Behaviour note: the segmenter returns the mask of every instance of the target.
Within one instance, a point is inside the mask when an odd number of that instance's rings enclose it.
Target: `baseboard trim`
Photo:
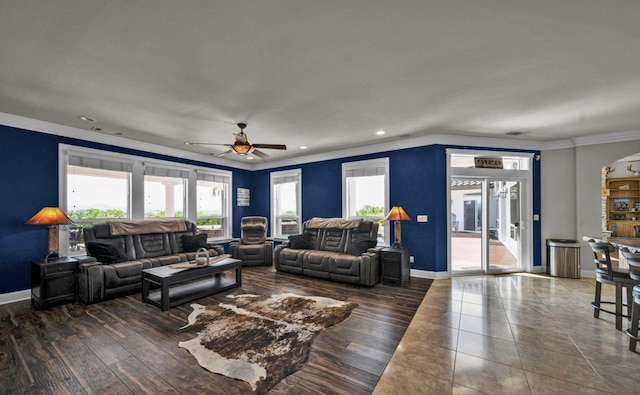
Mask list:
[[[31,289],[26,290],[18,291],[8,293],[0,294],[0,305],[21,301],[30,299],[31,295]]]
[[[596,274],[595,271],[583,270],[581,272],[581,277],[590,278],[596,278]]]
[[[447,272],[437,272],[414,269],[411,269],[410,274],[411,277],[425,278],[430,279],[446,279],[450,278],[450,274]]]

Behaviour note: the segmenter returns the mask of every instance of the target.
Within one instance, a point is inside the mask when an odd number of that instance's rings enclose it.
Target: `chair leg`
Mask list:
[[[627,309],[627,313],[628,317],[632,317],[632,308],[634,303],[633,294],[633,285],[628,285],[626,286],[627,296],[627,305],[626,303]]]
[[[595,300],[593,304],[594,306],[594,318],[599,318],[600,307],[601,303],[601,291],[602,285],[600,282],[596,282],[595,287]]]
[[[623,305],[622,296],[622,283],[616,283],[615,298],[616,314],[615,312],[616,318],[616,329],[621,330],[622,328],[622,310]]]
[[[637,342],[638,338],[638,333],[640,317],[640,304],[633,301],[631,316],[631,326],[627,333],[630,335],[629,350],[632,351],[636,351]]]

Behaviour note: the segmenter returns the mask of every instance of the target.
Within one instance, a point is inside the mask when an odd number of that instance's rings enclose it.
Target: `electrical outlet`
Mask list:
[[[533,221],[539,221],[540,219],[540,218],[539,214],[534,214],[533,217]]]
[[[428,222],[428,216],[426,215],[418,215],[417,218],[417,222]]]
[[[410,256],[409,259],[410,263],[414,263],[414,256]]]

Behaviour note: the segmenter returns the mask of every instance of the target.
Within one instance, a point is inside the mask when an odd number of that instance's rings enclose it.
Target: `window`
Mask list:
[[[301,169],[289,170],[291,171],[275,172],[271,173],[271,212],[272,224],[271,235],[275,238],[284,238],[290,235],[300,234],[301,230],[301,217],[302,213],[301,204]]]
[[[70,153],[66,165],[66,209],[68,216],[74,220],[74,224],[68,227],[68,248],[72,251],[84,252],[84,244],[82,232],[82,228],[104,220],[125,220],[130,219],[130,191],[132,168],[132,164],[104,157],[87,157],[80,154]]]
[[[520,156],[516,156],[510,153],[492,152],[475,151],[472,153],[455,153],[450,156],[450,166],[453,168],[475,168],[475,157],[482,157],[501,158],[503,162],[503,170],[529,170],[531,159],[527,157]]]
[[[148,219],[155,218],[186,218],[185,206],[186,196],[186,186],[189,175],[189,170],[164,168],[153,165],[145,165],[144,170],[144,194],[145,198],[144,205],[144,217]]]
[[[60,206],[74,221],[74,225],[60,226],[60,251],[66,255],[85,255],[82,228],[107,220],[136,220],[160,218],[167,219],[183,219],[196,223],[201,231],[218,241],[231,238],[231,206],[230,197],[232,173],[228,171],[206,168],[178,167],[179,163],[160,161],[152,163],[144,163],[147,158],[61,144],[59,148],[59,181],[60,187],[59,196]]]
[[[230,208],[230,177],[224,173],[216,173],[202,172],[198,171],[197,176],[196,199],[197,199],[196,222],[198,229],[206,233],[213,238],[222,238],[231,231],[225,232],[225,229],[230,228],[230,221],[228,221]]]
[[[380,243],[389,244],[389,235],[385,228],[384,218],[389,209],[388,192],[388,157],[379,159],[355,162],[343,163],[342,167],[343,183],[343,218],[363,218],[376,221],[380,224],[378,232],[378,239]]]

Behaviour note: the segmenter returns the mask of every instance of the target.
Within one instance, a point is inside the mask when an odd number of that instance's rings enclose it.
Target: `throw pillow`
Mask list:
[[[375,247],[377,244],[377,240],[368,238],[366,239],[354,240],[348,251],[349,254],[357,256],[361,255],[369,249]]]
[[[208,248],[207,241],[207,237],[208,237],[206,233],[203,233],[195,235],[182,235],[182,244],[184,252],[196,252],[200,248]]]
[[[116,263],[123,262],[127,260],[126,255],[123,248],[117,243],[95,242],[88,242],[84,244],[89,255],[95,258],[99,262],[107,264],[111,264]]]
[[[288,237],[289,239],[290,248],[297,249],[313,249],[314,245],[311,241],[311,233],[305,233],[300,235],[293,235]]]

